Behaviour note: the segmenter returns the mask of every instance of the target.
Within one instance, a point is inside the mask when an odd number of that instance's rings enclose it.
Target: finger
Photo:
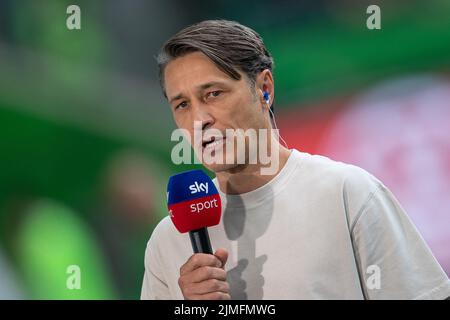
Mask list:
[[[209,293],[201,295],[195,295],[190,298],[193,300],[231,300],[231,298],[230,294],[221,292],[211,292],[213,293]]]
[[[227,274],[225,270],[221,268],[219,268],[206,266],[204,267],[200,267],[191,272],[190,278],[191,276],[191,282],[197,283],[200,282],[211,279],[215,279],[223,281],[227,281]]]
[[[183,275],[192,271],[200,267],[204,266],[219,267],[219,269],[222,265],[221,261],[215,256],[210,254],[197,253],[197,254],[192,255],[185,264],[181,266],[180,271],[180,275]]]
[[[214,254],[221,262],[222,263],[222,267],[223,269],[227,261],[228,257],[228,252],[227,250],[223,248],[218,248]]]
[[[218,292],[229,293],[230,287],[229,289],[229,285],[226,281],[222,281],[215,279],[210,279],[199,283],[195,283],[190,286],[187,291],[191,295],[202,295],[214,292]]]

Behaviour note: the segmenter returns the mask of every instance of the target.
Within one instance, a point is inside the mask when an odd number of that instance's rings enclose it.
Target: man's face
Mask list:
[[[170,62],[166,67],[164,76],[166,92],[176,124],[178,128],[187,130],[193,140],[194,134],[194,121],[200,122],[204,130],[202,138],[203,143],[193,147],[199,159],[205,159],[206,154],[213,154],[215,159],[221,159],[220,163],[208,164],[202,161],[207,168],[215,172],[226,171],[238,167],[237,160],[237,144],[234,140],[234,148],[229,147],[230,141],[226,141],[225,129],[243,129],[241,130],[268,128],[267,113],[264,111],[256,90],[250,84],[246,75],[240,71],[242,76],[239,81],[232,78],[217,67],[210,59],[200,52],[194,52],[178,58]],[[214,133],[211,137],[208,133],[208,129],[218,129],[221,133],[223,139],[218,138]],[[233,163],[226,163],[226,155],[233,151]],[[248,152],[248,139],[246,139],[246,159]],[[214,139],[215,143],[204,143]]]

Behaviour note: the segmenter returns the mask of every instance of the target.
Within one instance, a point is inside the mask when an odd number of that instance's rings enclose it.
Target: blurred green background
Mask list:
[[[175,127],[168,107],[160,91],[154,57],[163,42],[180,29],[199,20],[222,18],[238,21],[260,32],[275,60],[276,117],[295,114],[299,119],[315,108],[326,114],[328,102],[345,98],[387,79],[405,75],[430,73],[448,76],[450,68],[450,2],[446,0],[414,1],[296,1],[292,0],[212,1],[198,0],[130,1],[0,0],[0,298],[75,299],[139,299],[143,270],[143,256],[147,241],[155,224],[165,215],[165,185],[169,176],[188,167],[172,165],[170,158],[170,133]],[[368,4],[379,4],[382,15],[382,30],[368,30],[366,26]],[[68,30],[66,7],[76,3],[81,9],[81,30]],[[81,290],[67,290],[66,283],[69,265],[79,265],[81,272]]]

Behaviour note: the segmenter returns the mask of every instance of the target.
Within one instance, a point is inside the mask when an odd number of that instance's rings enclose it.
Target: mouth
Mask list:
[[[213,150],[220,146],[224,143],[225,137],[218,137],[212,136],[212,137],[202,142],[202,147],[203,151],[209,150]]]

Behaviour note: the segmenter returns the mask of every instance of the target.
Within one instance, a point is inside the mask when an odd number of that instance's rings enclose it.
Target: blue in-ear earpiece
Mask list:
[[[270,100],[270,96],[269,92],[265,91],[263,92],[263,96],[266,102],[269,102]]]

